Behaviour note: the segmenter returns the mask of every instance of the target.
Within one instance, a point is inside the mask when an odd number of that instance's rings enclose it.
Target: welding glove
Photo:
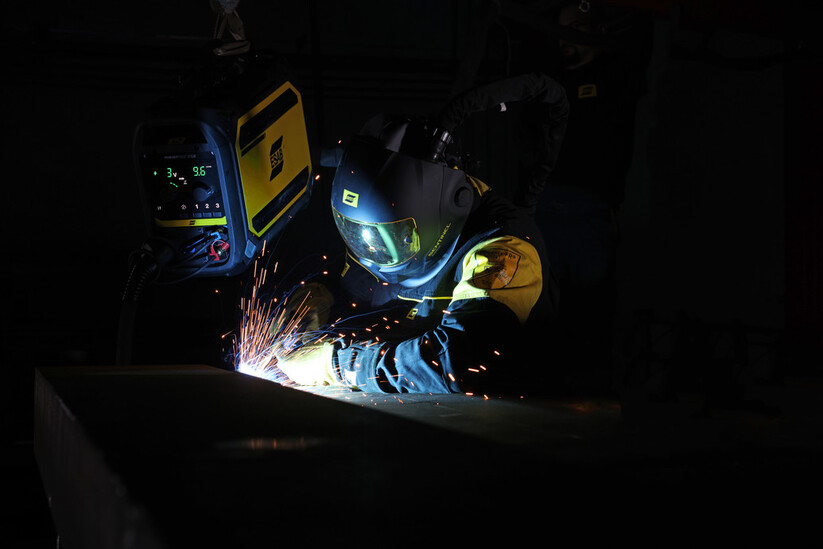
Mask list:
[[[278,357],[277,366],[289,379],[299,385],[314,386],[337,385],[341,384],[334,374],[333,359],[335,349],[332,343],[325,342],[306,345],[284,357]]]
[[[327,323],[334,299],[327,287],[319,283],[310,283],[301,286],[289,295],[285,305],[285,311],[284,318],[290,319],[299,314],[300,318],[296,332],[313,332],[319,330],[321,326]]]

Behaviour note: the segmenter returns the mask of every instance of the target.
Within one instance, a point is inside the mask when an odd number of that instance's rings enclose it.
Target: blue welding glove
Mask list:
[[[341,385],[341,381],[334,375],[333,357],[336,349],[332,343],[324,342],[315,344],[306,345],[284,357],[278,357],[277,366],[290,380],[299,385],[312,386]]]

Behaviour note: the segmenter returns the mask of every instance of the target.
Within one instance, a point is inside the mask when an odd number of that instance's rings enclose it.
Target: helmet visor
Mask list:
[[[381,267],[397,266],[411,259],[420,250],[419,236],[417,226],[413,218],[383,223],[371,223],[354,220],[343,215],[335,209],[334,214],[334,219],[339,232],[353,254],[359,258],[367,260]]]

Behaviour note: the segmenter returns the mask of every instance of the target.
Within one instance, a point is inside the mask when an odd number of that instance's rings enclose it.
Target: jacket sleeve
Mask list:
[[[525,342],[523,326],[542,289],[542,278],[540,261],[534,247],[526,241],[512,237],[501,237],[479,244],[463,257],[462,275],[454,289],[453,296],[438,325],[419,335],[396,341],[362,341],[339,345],[333,358],[335,371],[345,385],[356,387],[368,392],[462,393],[483,394],[494,392],[517,376],[516,355]]]

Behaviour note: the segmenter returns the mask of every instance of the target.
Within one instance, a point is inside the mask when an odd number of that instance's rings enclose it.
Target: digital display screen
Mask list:
[[[224,217],[224,210],[217,164],[213,152],[172,155],[148,155],[143,158],[144,181],[149,192],[153,216],[160,220],[179,220]]]

